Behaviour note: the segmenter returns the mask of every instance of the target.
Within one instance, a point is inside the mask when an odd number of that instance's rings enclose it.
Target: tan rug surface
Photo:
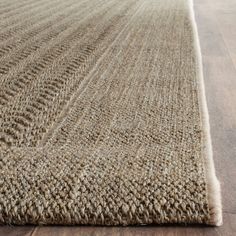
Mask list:
[[[12,0],[1,0],[0,5],[0,154],[0,222],[4,224],[93,224],[112,225],[178,223],[195,223],[217,225],[222,224],[219,185],[215,175],[212,155],[207,110],[204,91],[199,44],[191,3],[185,0]]]

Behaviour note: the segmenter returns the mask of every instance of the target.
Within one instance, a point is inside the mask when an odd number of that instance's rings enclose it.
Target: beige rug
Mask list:
[[[177,223],[194,223],[220,225],[222,221],[219,185],[215,176],[201,66],[199,45],[191,5],[187,0],[10,0],[1,0],[0,5],[0,120],[1,135],[0,164],[0,222],[4,224],[90,224],[113,225]]]

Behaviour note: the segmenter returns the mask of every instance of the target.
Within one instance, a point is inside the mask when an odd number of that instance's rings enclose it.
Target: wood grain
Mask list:
[[[223,206],[224,216],[224,225],[220,227],[176,226],[160,227],[62,227],[38,227],[28,226],[22,227],[4,226],[0,228],[0,235],[32,235],[36,236],[43,235],[77,235],[81,236],[86,235],[94,235],[98,236],[103,235],[126,235],[130,236],[147,235],[166,235],[170,236],[175,235],[192,235],[218,235],[231,236],[236,235],[236,189],[235,185],[236,173],[236,161],[235,157],[236,151],[236,105],[235,107],[236,99],[236,35],[236,2],[233,0],[199,0],[195,2],[195,11],[203,57],[205,84],[210,120],[215,164],[217,173],[222,185]]]

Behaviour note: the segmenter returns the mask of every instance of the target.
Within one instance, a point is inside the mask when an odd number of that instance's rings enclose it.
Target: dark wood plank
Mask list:
[[[232,5],[232,0],[228,0],[219,2],[219,0],[206,0],[204,7],[200,4],[196,3],[195,11],[199,32],[202,51],[204,74],[207,100],[210,118],[211,132],[213,147],[214,157],[217,174],[221,182],[223,201],[223,212],[236,213],[236,186],[235,182],[236,176],[236,160],[235,156],[236,152],[236,97],[236,68],[229,52],[232,51],[232,56],[236,51],[236,34],[234,43],[235,47],[230,48],[230,44],[226,45],[222,29],[223,25],[222,21],[219,25],[219,10],[225,12],[224,18],[226,23],[229,16],[232,20],[232,14],[226,14],[229,10],[228,5],[235,6],[234,10],[236,11],[236,4]],[[234,16],[234,22],[236,22],[236,13]]]
[[[31,236],[32,234],[35,229],[35,227],[33,226],[26,226],[28,227],[24,226],[23,227],[17,226],[18,227],[14,226],[1,226],[0,229],[0,235],[3,236]]]

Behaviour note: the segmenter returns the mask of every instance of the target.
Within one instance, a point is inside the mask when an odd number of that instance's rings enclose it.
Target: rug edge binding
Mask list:
[[[204,152],[205,175],[206,179],[208,195],[208,201],[210,213],[210,218],[208,224],[210,225],[219,226],[223,224],[222,215],[221,191],[220,183],[216,176],[214,164],[212,147],[210,131],[209,117],[205,92],[205,89],[203,73],[202,60],[201,49],[199,39],[197,26],[195,18],[193,0],[188,0],[188,5],[189,5],[191,21],[193,29],[194,35],[194,45],[197,57],[197,64],[199,93],[201,116],[203,124],[203,131],[205,136],[203,148]]]

